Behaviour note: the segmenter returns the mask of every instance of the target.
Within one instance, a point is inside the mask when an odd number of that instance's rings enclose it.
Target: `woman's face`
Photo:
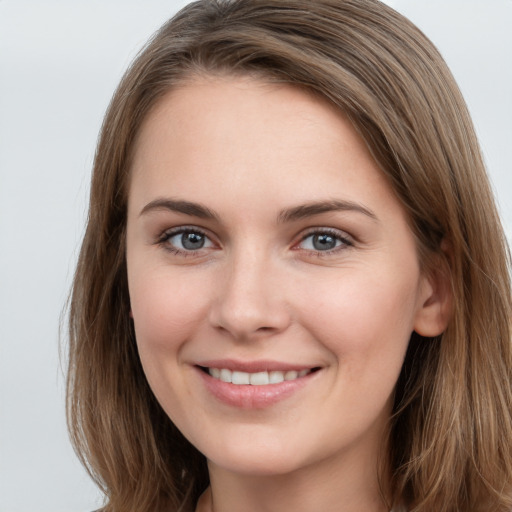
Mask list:
[[[394,389],[412,330],[428,331],[436,294],[419,266],[414,239],[400,204],[363,143],[347,119],[324,102],[294,87],[227,78],[198,79],[172,91],[152,111],[142,128],[135,148],[129,197],[127,237],[127,261],[131,307],[141,361],[153,392],[173,422],[213,465],[238,473],[281,474],[322,462],[361,460],[373,465],[383,441]]]

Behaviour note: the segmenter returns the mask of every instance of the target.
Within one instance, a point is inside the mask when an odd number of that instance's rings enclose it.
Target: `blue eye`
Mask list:
[[[212,241],[203,233],[197,230],[180,228],[170,232],[168,232],[164,235],[160,242],[169,246],[174,250],[178,252],[192,252],[211,247],[213,246]]]
[[[316,231],[318,232],[311,233],[305,236],[300,243],[300,248],[310,251],[323,252],[327,252],[335,250],[343,246],[348,246],[352,245],[350,241],[338,233],[334,233],[330,231]]]

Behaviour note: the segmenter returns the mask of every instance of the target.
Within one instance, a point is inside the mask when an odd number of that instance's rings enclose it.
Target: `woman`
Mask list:
[[[192,510],[222,512],[229,510],[462,511],[512,509],[510,290],[508,253],[469,116],[452,77],[432,44],[410,23],[387,6],[372,0],[236,0],[194,2],[156,33],[124,77],[106,115],[95,162],[89,219],[73,288],[70,325],[69,416],[71,435],[82,459],[107,496],[106,511]]]

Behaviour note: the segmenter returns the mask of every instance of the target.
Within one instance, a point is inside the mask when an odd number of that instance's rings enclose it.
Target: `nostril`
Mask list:
[[[208,321],[218,332],[229,333],[234,339],[246,341],[256,337],[265,337],[282,331],[288,327],[291,321],[291,317],[283,301],[276,297],[271,301],[262,293],[235,293],[236,290],[225,296],[221,296],[211,304],[208,314]]]

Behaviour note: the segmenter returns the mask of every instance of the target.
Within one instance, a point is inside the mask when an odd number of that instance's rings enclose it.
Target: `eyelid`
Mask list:
[[[199,233],[210,238],[207,232],[203,229],[197,226],[193,225],[181,225],[175,227],[169,228],[162,231],[157,237],[157,242],[160,241],[165,240],[172,236],[182,233],[187,232],[194,232]]]
[[[213,246],[217,245],[214,239],[207,230],[205,230],[195,225],[182,225],[164,230],[156,239],[155,244],[164,247],[164,249],[175,254],[186,256],[190,256],[195,255],[202,251],[210,249],[212,247],[202,247],[196,250],[185,250],[174,246],[168,243],[171,238],[182,233],[197,233],[205,237]]]
[[[345,231],[336,228],[326,227],[313,227],[300,234],[300,238],[293,246],[294,250],[298,250],[313,254],[320,256],[327,256],[346,249],[354,245],[354,238]],[[341,242],[341,244],[334,248],[324,251],[312,249],[305,249],[298,247],[305,240],[310,237],[319,234],[326,234],[332,236]]]
[[[159,234],[154,243],[161,246],[167,251],[184,256],[192,256],[216,246],[218,249],[218,244],[210,232],[196,225],[182,225],[166,229]],[[354,245],[354,238],[345,231],[337,228],[315,226],[307,229],[298,235],[298,239],[293,244],[291,249],[318,256],[328,256],[351,247]],[[169,240],[173,237],[186,232],[191,233],[197,233],[205,237],[212,245],[208,247],[202,247],[196,250],[190,249],[182,249],[171,244]],[[325,234],[334,238],[341,243],[333,248],[324,250],[308,249],[299,246],[311,236]]]

